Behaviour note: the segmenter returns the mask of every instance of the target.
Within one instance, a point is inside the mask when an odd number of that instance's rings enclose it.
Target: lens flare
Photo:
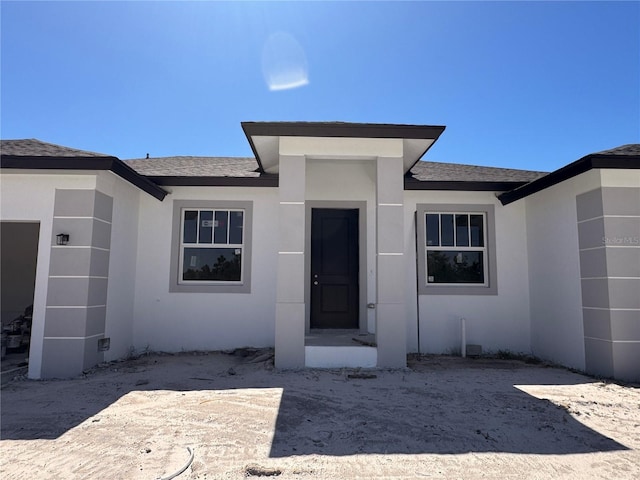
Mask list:
[[[264,46],[262,54],[262,66],[264,78],[269,90],[273,91],[286,90],[301,87],[309,83],[307,62],[305,53],[302,47],[296,39],[290,34],[283,32],[277,32],[270,35]]]

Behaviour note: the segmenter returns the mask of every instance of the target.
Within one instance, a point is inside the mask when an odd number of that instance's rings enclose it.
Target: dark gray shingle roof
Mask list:
[[[84,170],[91,171],[108,170],[158,199],[162,200],[168,193],[155,183],[140,175],[116,157],[99,153],[80,150],[40,141],[36,139],[26,139],[22,140],[0,140],[0,168],[5,169],[68,170]]]
[[[593,155],[600,155],[633,156],[640,156],[640,144],[627,144],[615,148],[594,153]]]
[[[456,181],[479,182],[528,182],[546,175],[546,172],[490,167],[423,161],[419,161],[410,171],[411,176],[417,180],[422,181]]]
[[[260,173],[256,171],[258,166],[256,160],[250,157],[209,157],[175,156],[144,159],[138,159],[126,160],[125,163],[142,175],[156,177],[168,176],[183,177],[259,177]],[[516,182],[526,182],[534,180],[546,174],[542,172],[446,163],[420,161],[410,170],[410,175],[419,181]]]
[[[0,140],[0,151],[2,155],[12,156],[35,157],[51,157],[55,158],[66,157],[111,157],[110,155],[76,149],[45,142],[35,139],[19,139],[15,140]]]
[[[256,171],[258,165],[255,159],[250,157],[209,157],[187,156],[175,156],[173,157],[163,157],[144,159],[137,159],[125,160],[126,164],[142,175],[149,176],[205,177],[259,177],[260,173]]]

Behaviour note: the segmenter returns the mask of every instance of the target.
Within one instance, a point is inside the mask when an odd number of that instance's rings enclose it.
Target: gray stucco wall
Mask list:
[[[576,197],[585,344],[585,360],[587,373],[635,381],[640,380],[640,188],[626,187],[603,187],[586,192]]]
[[[99,341],[104,338],[105,326],[113,198],[95,190],[85,190],[57,189],[55,196],[47,301],[43,347],[42,378],[70,377],[78,374],[102,361],[104,356],[98,348]],[[56,244],[56,235],[60,233],[69,233],[69,244],[60,246]]]

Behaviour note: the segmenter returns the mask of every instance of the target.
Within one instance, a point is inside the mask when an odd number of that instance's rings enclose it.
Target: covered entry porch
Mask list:
[[[335,123],[276,123],[250,122],[242,125],[262,171],[279,175],[278,250],[275,325],[275,365],[280,368],[325,367],[406,367],[407,334],[404,298],[404,174],[417,162],[443,131],[445,127]]]

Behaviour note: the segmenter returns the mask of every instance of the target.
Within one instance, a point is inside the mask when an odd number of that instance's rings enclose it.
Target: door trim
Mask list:
[[[311,228],[312,208],[325,209],[358,209],[359,247],[359,331],[363,333],[367,331],[367,239],[366,231],[367,201],[320,201],[306,200],[305,205],[305,305],[305,332],[309,334],[310,328],[310,319],[311,313],[310,309],[311,287]]]

